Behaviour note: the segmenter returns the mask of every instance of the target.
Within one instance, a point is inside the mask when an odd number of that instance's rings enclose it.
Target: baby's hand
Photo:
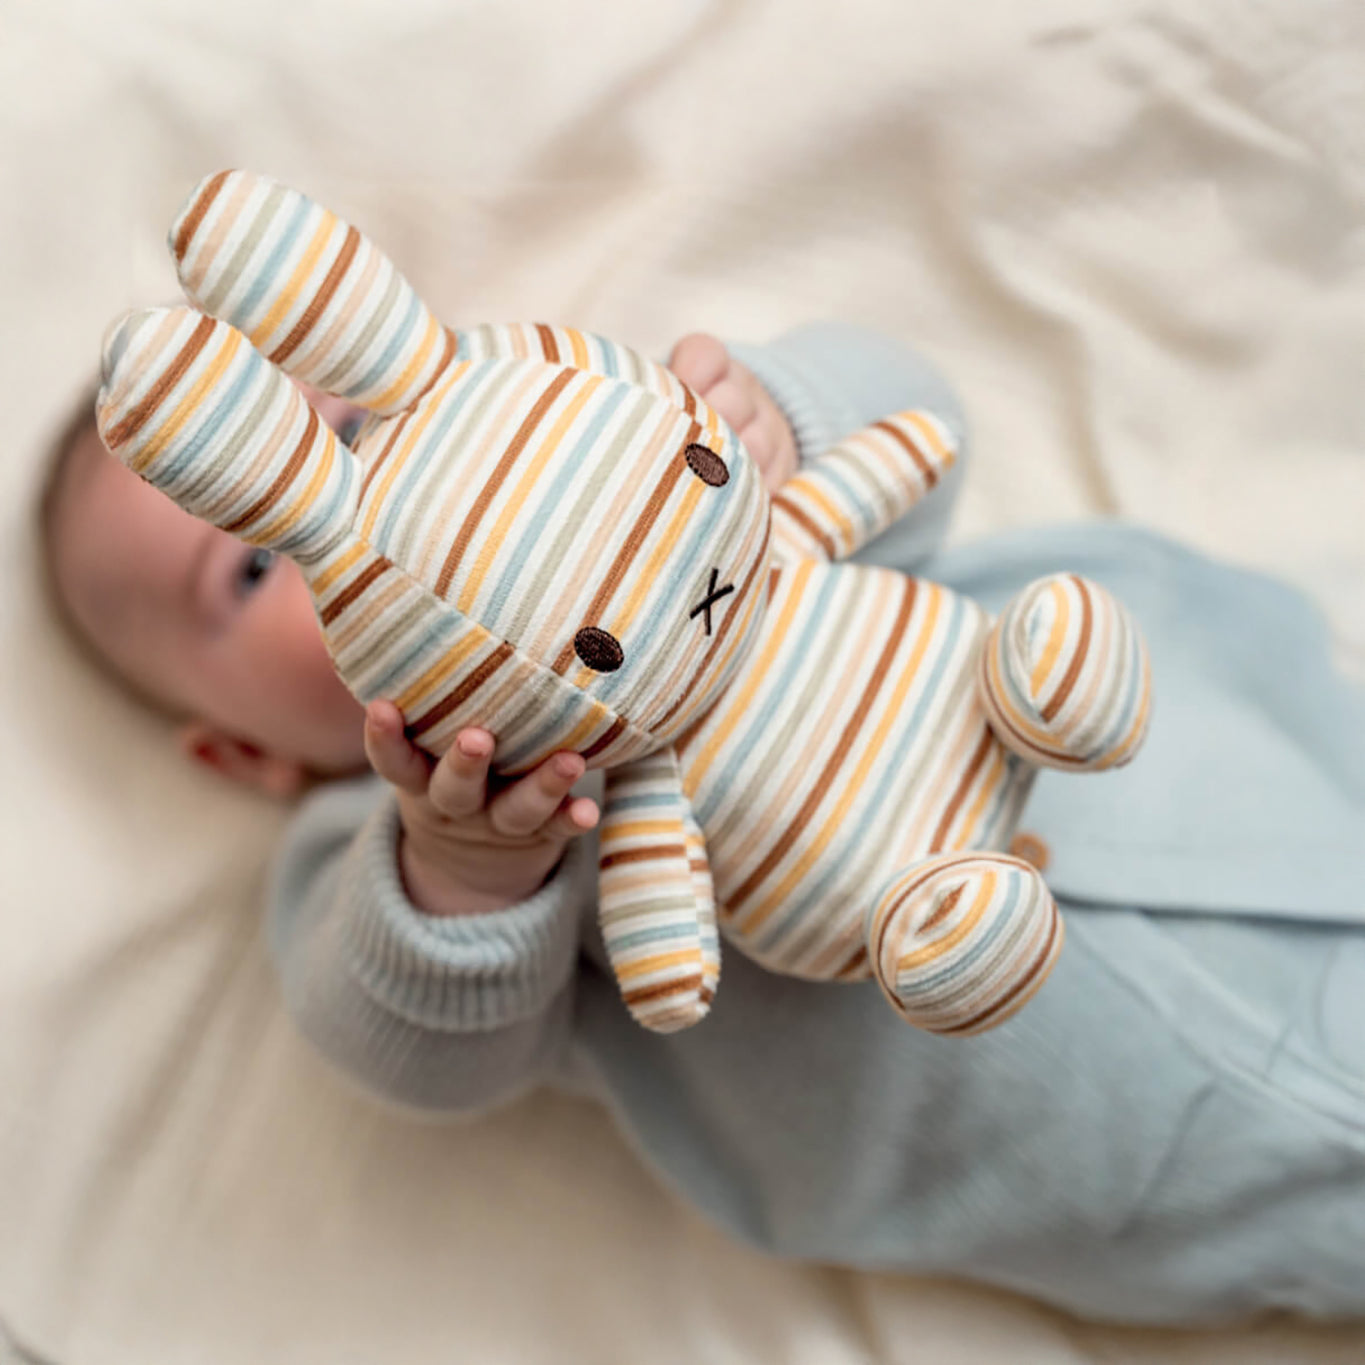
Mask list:
[[[669,367],[732,427],[759,468],[766,488],[772,493],[795,473],[799,462],[796,436],[783,412],[752,371],[731,356],[723,343],[708,333],[693,333],[678,341],[669,357]]]
[[[591,798],[570,799],[569,790],[585,770],[583,757],[566,751],[554,755],[515,781],[490,785],[487,766],[494,750],[494,737],[478,727],[462,730],[439,763],[408,742],[400,709],[391,702],[375,701],[366,708],[365,747],[373,768],[397,789],[402,826],[400,868],[408,896],[419,909],[441,917],[501,910],[534,893],[557,863],[568,840],[596,826],[599,810]]]

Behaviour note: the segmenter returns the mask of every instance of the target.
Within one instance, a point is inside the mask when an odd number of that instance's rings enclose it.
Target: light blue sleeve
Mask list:
[[[731,354],[754,372],[792,424],[802,460],[821,453],[845,435],[893,413],[910,408],[923,408],[941,419],[959,440],[958,462],[934,490],[906,516],[850,558],[855,562],[877,564],[912,572],[942,544],[970,455],[969,429],[959,400],[947,381],[927,359],[908,344],[859,326],[821,321],[792,329],[765,346],[731,345]]]
[[[305,1036],[352,1080],[385,1100],[429,1110],[470,1111],[496,1105],[554,1076],[567,1053],[581,906],[596,882],[582,840],[573,841],[552,878],[531,898],[501,912],[463,917],[425,915],[406,897],[397,865],[398,813],[396,800],[377,777],[334,784],[308,800],[295,820],[277,862],[268,902],[268,943],[289,1012]]]

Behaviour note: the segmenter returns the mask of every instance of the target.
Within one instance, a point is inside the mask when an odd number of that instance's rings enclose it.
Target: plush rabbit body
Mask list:
[[[563,748],[606,770],[600,849],[601,930],[628,1007],[648,1027],[673,1030],[701,1019],[718,985],[719,935],[775,970],[823,980],[872,976],[912,1023],[946,1033],[972,1033],[1007,1018],[1042,982],[1061,948],[1062,924],[1039,871],[1005,853],[1038,765],[1080,770],[1113,767],[1134,755],[1146,727],[1150,679],[1142,641],[1126,613],[1102,588],[1071,575],[1031,584],[994,624],[974,602],[923,579],[840,562],[931,492],[955,457],[953,434],[929,412],[892,413],[810,462],[771,499],[733,431],[669,371],[618,344],[570,329],[528,324],[454,331],[440,326],[388,259],[360,233],[298,193],[258,176],[224,171],[200,184],[171,231],[171,247],[192,308],[151,310],[124,318],[106,339],[99,418],[106,445],[190,512],[301,564],[338,672],[359,698],[395,700],[415,741],[437,754],[468,724],[493,732],[499,771],[518,773]],[[364,406],[372,414],[349,448],[337,441],[284,372]]]

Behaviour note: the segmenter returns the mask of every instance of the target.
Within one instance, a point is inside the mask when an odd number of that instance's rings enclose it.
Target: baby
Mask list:
[[[1103,778],[1039,789],[1044,830],[1061,865],[1078,870],[1056,890],[1071,927],[1068,950],[1047,988],[1016,1018],[979,1040],[945,1040],[915,1031],[885,1009],[875,986],[814,984],[770,974],[735,953],[710,1018],[683,1034],[647,1034],[622,1009],[594,919],[597,775],[574,753],[558,753],[515,782],[490,780],[491,734],[466,728],[437,763],[409,744],[393,704],[358,705],[333,674],[299,570],[192,518],[107,456],[90,421],[64,440],[42,508],[52,583],[73,627],[108,670],[170,716],[189,756],[276,797],[305,796],[278,866],[268,908],[270,945],[290,1012],[323,1054],[379,1096],[434,1112],[478,1111],[539,1083],[569,1086],[600,1096],[649,1162],[679,1192],[737,1235],[778,1254],[870,1267],[959,1274],[1011,1287],[1086,1314],[1146,1322],[1212,1320],[1275,1305],[1326,1316],[1365,1312],[1365,931],[1316,922],[1346,919],[1302,869],[1333,856],[1328,839],[1301,846],[1289,820],[1275,855],[1296,874],[1279,881],[1249,853],[1233,859],[1204,813],[1208,787],[1188,780],[1191,757],[1217,765],[1207,722],[1240,690],[1263,700],[1241,737],[1248,749],[1307,714],[1365,719],[1365,704],[1332,675],[1308,628],[1286,679],[1272,651],[1228,652],[1273,622],[1281,636],[1299,620],[1279,589],[1122,527],[1075,528],[935,557],[965,460],[931,498],[857,557],[934,577],[996,604],[1032,578],[1072,565],[1115,587],[1143,622],[1158,676],[1179,699],[1163,739],[1159,730],[1095,856],[1079,837],[1105,809]],[[685,337],[668,362],[736,430],[774,488],[806,458],[883,413],[917,406],[937,413],[966,445],[965,421],[951,391],[912,350],[852,327],[804,327],[763,348],[728,348],[710,335]],[[1302,740],[1308,765],[1334,766],[1347,820],[1362,797],[1336,730]],[[1301,772],[1268,764],[1257,774],[1266,801],[1298,801]],[[314,405],[344,435],[360,411],[312,390]]]

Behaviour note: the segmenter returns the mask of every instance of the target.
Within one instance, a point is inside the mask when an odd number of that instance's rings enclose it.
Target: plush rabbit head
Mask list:
[[[608,340],[551,326],[478,327],[461,333],[441,326],[384,254],[357,231],[302,195],[257,175],[225,171],[200,183],[170,233],[171,250],[192,308],[146,310],[123,318],[105,340],[98,423],[105,442],[130,467],[193,514],[302,565],[339,675],[363,701],[384,697],[400,705],[415,743],[440,754],[461,727],[478,723],[496,735],[499,770],[523,772],[561,747],[581,752],[596,767],[622,763],[662,748],[713,705],[753,641],[767,593],[769,505],[757,468],[726,424],[667,370]],[[325,426],[288,374],[363,406],[372,414],[348,448]]]

